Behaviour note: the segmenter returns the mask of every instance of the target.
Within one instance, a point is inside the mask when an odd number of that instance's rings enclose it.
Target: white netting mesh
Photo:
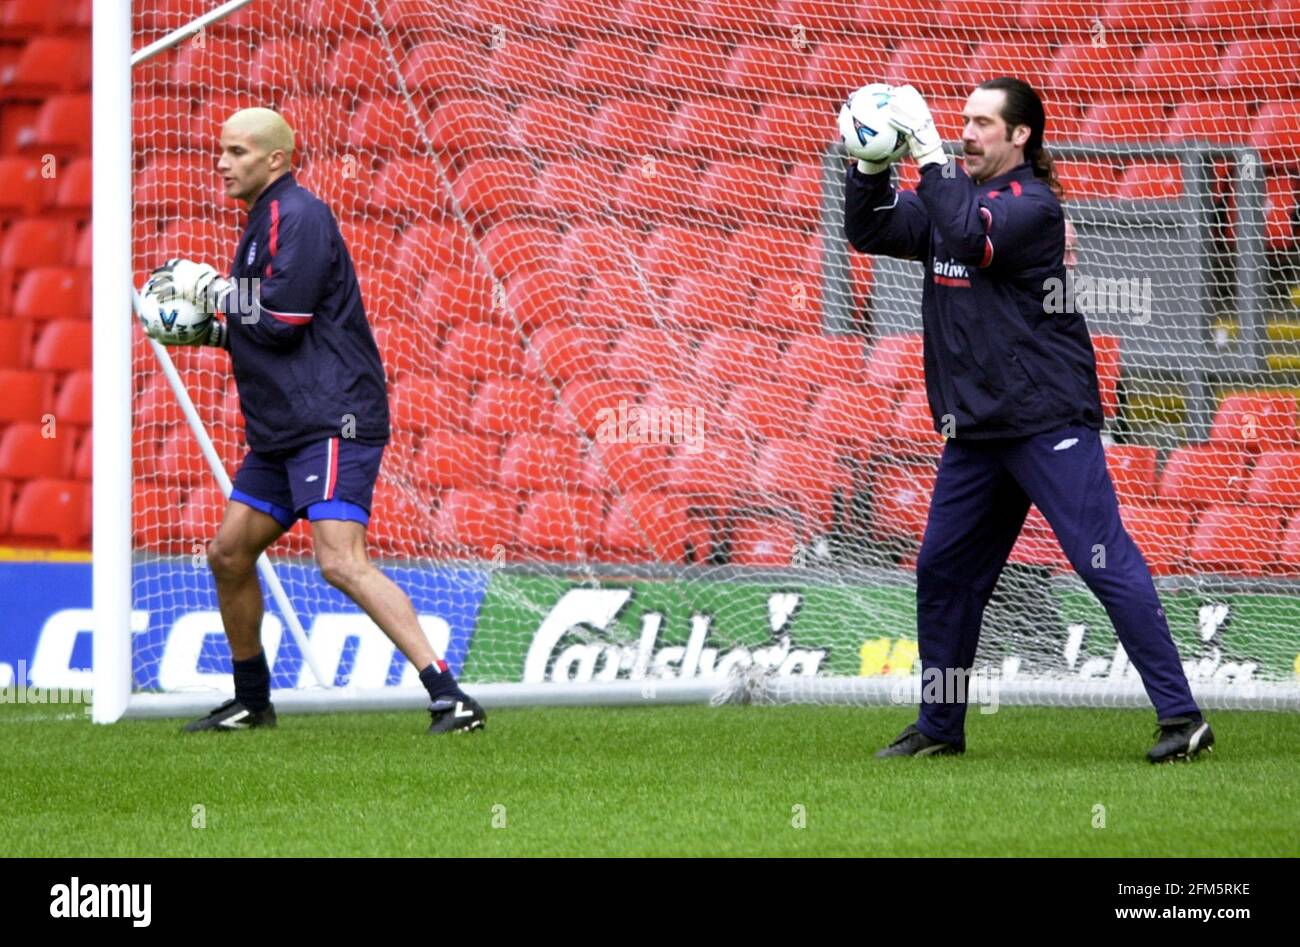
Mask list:
[[[470,681],[519,681],[574,574],[636,591],[605,627],[588,601],[541,658],[542,677],[700,675],[747,664],[848,676],[907,672],[915,659],[912,573],[941,440],[932,428],[920,359],[919,280],[913,266],[846,252],[834,114],[847,93],[868,81],[913,82],[927,95],[945,140],[957,140],[965,96],[981,78],[1017,74],[1041,89],[1079,243],[1079,271],[1099,293],[1090,314],[1124,519],[1159,577],[1174,634],[1200,679],[1293,681],[1300,644],[1300,464],[1295,174],[1300,160],[1300,8],[1294,0],[1190,2],[819,0],[490,0],[434,3],[411,0],[259,1],[135,69],[135,283],[162,258],[191,255],[228,271],[243,213],[220,195],[214,168],[220,122],[243,105],[279,108],[298,132],[298,180],[332,206],[351,251],[390,384],[393,425],[369,537]],[[138,686],[171,688],[222,680],[212,583],[199,553],[223,505],[150,353],[141,343],[135,357],[136,607],[153,615],[137,642]],[[986,620],[980,660],[1045,677],[1124,678],[1105,613],[1071,574],[1043,519],[1033,510]],[[243,451],[239,407],[225,353],[178,349],[171,352],[231,473]],[[327,623],[316,630],[341,683],[395,683],[403,668],[384,640]],[[302,523],[271,550],[306,624],[355,609],[313,577]],[[137,49],[210,8],[199,0],[136,2]],[[286,634],[275,666],[278,686],[306,682]]]

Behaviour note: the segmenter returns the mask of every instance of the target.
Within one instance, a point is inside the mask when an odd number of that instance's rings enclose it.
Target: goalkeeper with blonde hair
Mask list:
[[[235,697],[185,727],[185,731],[225,731],[275,726],[276,714],[270,700],[270,671],[260,638],[264,598],[255,567],[257,557],[301,517],[310,520],[315,555],[323,577],[359,605],[416,667],[431,699],[431,733],[466,732],[484,727],[484,709],[461,690],[449,668],[432,650],[407,595],[368,560],[365,539],[373,491],[390,431],[385,373],[364,312],[353,263],[330,208],[297,184],[292,171],[294,133],[279,113],[255,107],[235,112],[222,127],[217,169],[227,196],[247,203],[249,216],[227,280],[210,265],[173,259],[152,273],[147,291],[161,301],[182,298],[209,314],[196,342],[226,348],[230,353],[250,450],[237,472],[221,525],[207,552],[233,662]],[[166,338],[160,326],[145,323],[150,336]]]

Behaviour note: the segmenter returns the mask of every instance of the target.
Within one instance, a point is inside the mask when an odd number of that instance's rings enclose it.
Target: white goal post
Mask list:
[[[947,30],[949,0],[922,0],[907,9],[845,0],[712,0],[663,6],[641,0],[141,0],[94,8],[94,721],[191,715],[214,706],[232,686],[214,590],[202,554],[245,444],[225,353],[149,343],[129,318],[141,273],[177,254],[227,268],[243,223],[239,207],[220,199],[213,170],[219,122],[235,109],[258,104],[282,111],[297,132],[296,175],[336,213],[388,375],[393,423],[368,532],[372,556],[410,595],[428,638],[485,706],[699,702],[911,704],[919,697],[914,567],[938,450],[922,382],[919,273],[914,265],[851,253],[843,238],[842,167],[834,116],[843,95],[872,80],[922,85],[948,143],[977,69],[1006,69],[1008,45],[1024,43],[1027,75],[1045,95],[1085,291],[1107,412],[1105,439],[1125,522],[1149,559],[1195,694],[1205,707],[1300,711],[1300,474],[1300,371],[1296,230],[1294,190],[1299,144],[1284,137],[1297,102],[1267,99],[1266,63],[1238,55],[1214,26],[1131,20],[1098,34],[1091,21],[1049,18],[1030,2],[994,27]],[[988,611],[969,694],[972,704],[1150,705],[1100,606],[1070,568],[1034,510]],[[320,579],[304,532],[294,529],[258,561],[268,605],[263,629],[278,710],[416,709],[427,700],[408,665],[368,618]],[[1196,43],[1213,45],[1231,95],[1252,96],[1255,125],[1216,132]],[[915,168],[902,164],[899,185],[915,186]]]

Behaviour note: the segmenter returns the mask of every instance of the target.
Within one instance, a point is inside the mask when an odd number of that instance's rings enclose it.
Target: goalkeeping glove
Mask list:
[[[940,137],[929,108],[922,95],[910,84],[893,89],[891,99],[886,109],[890,123],[907,141],[911,154],[920,166],[931,164],[946,164],[947,160]]]
[[[222,312],[225,299],[233,289],[233,284],[222,276],[210,265],[179,258],[174,258],[152,271],[149,281],[151,291],[159,301],[164,302],[174,298],[185,299],[201,311],[211,313]]]

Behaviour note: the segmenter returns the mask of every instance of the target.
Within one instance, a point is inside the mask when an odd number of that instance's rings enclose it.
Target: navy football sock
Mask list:
[[[270,704],[270,675],[265,653],[261,651],[255,657],[240,661],[233,661],[233,667],[236,699],[252,712],[259,712],[266,709]]]
[[[441,699],[469,699],[467,695],[461,690],[456,680],[443,661],[436,661],[419,673],[419,677],[429,694],[431,699],[436,702]]]

